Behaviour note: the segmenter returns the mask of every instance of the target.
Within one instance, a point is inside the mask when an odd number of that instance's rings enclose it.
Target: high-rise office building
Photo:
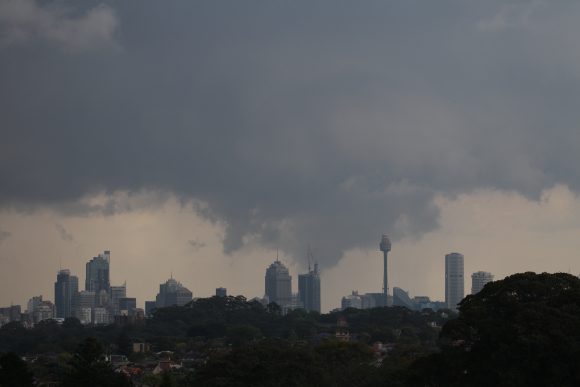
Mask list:
[[[148,317],[152,317],[156,309],[156,301],[145,301],[145,316]]]
[[[344,310],[349,308],[362,309],[363,305],[362,304],[362,299],[358,293],[359,292],[353,290],[351,294],[342,298],[341,303],[341,309]]]
[[[292,294],[290,303],[284,306],[283,309],[283,314],[287,314],[288,312],[292,310],[303,309],[305,308],[303,302],[302,302],[298,293],[293,293],[295,294]]]
[[[54,304],[50,301],[44,300],[39,303],[35,308],[32,314],[32,318],[35,325],[36,324],[43,320],[52,319],[55,317],[55,308]]]
[[[291,304],[292,300],[291,283],[292,279],[287,268],[278,259],[267,268],[265,278],[265,293],[269,300],[269,302],[278,304],[282,308]]]
[[[315,311],[320,313],[321,309],[320,277],[317,262],[314,265],[314,270],[309,270],[308,274],[300,274],[298,277],[299,298],[302,303],[304,308],[308,311]]]
[[[186,304],[192,300],[192,292],[187,289],[183,285],[172,278],[171,278],[165,282],[167,283],[160,284],[160,289],[158,294],[156,298],[156,308],[159,308],[173,306],[182,306]]]
[[[136,298],[131,298],[125,297],[119,299],[119,305],[120,315],[127,315],[131,316],[134,315],[136,308],[137,310],[136,303]]]
[[[384,307],[388,305],[392,305],[392,295],[388,295],[386,298],[384,293],[366,293],[360,296],[362,300],[362,309],[366,309],[378,307]]]
[[[78,293],[78,277],[71,275],[68,269],[58,271],[57,279],[54,285],[55,297],[56,318],[66,318],[74,316],[74,307]]]
[[[479,272],[476,272],[471,275],[472,279],[472,285],[471,294],[476,294],[480,292],[486,284],[493,281],[495,276],[491,274],[492,273],[481,271],[477,271]]]
[[[83,324],[88,324],[92,323],[92,314],[93,308],[80,308],[75,310],[76,317],[78,318],[82,325]]]
[[[21,319],[21,306],[19,305],[12,305],[8,307],[0,307],[0,325],[2,325],[4,320],[5,323],[15,321],[20,321]]]
[[[110,283],[109,275],[110,271],[110,251],[104,251],[104,253],[92,258],[92,260],[86,263],[86,271],[85,290],[88,291],[94,292],[98,295],[103,289],[107,294],[109,293]]]
[[[121,299],[126,297],[126,284],[120,286],[111,286],[110,289],[109,294],[110,306],[114,316],[120,315],[120,311],[121,309],[119,303]]]
[[[227,289],[223,287],[218,287],[220,288],[216,288],[216,293],[215,293],[217,297],[227,297]]]
[[[34,296],[28,300],[26,313],[32,315],[32,314],[38,305],[40,305],[43,300],[43,296],[41,295],[37,296]]]
[[[81,322],[90,323],[92,310],[95,306],[96,302],[96,296],[95,292],[89,291],[80,291],[77,295],[74,309],[75,311],[75,315]]]
[[[445,256],[445,303],[448,308],[455,310],[460,301],[464,298],[464,256],[459,253],[450,253]]]
[[[96,307],[92,309],[92,313],[91,320],[92,318],[92,323],[98,325],[105,325],[110,324],[112,320],[109,312],[106,308],[100,307]]]

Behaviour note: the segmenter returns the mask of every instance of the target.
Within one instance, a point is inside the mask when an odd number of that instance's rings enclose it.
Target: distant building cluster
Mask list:
[[[283,313],[295,309],[303,309],[320,313],[321,309],[321,299],[320,276],[317,263],[314,264],[314,269],[309,268],[308,272],[304,274],[300,274],[298,278],[298,294],[292,294],[292,278],[287,267],[277,259],[266,269],[265,280],[265,294],[264,299],[266,303],[274,303],[281,307]]]
[[[371,293],[359,294],[359,291],[353,290],[351,294],[346,296],[342,298],[341,303],[341,309],[343,310],[348,308],[365,309],[370,309],[370,308],[387,306],[387,304],[392,304],[392,297],[387,297],[382,293]]]
[[[0,308],[0,325],[13,321],[20,321],[26,326],[32,326],[44,320],[52,319],[61,322],[70,317],[75,317],[83,324],[109,324],[120,318],[128,320],[144,319],[144,312],[136,306],[136,298],[127,297],[126,284],[118,286],[110,286],[110,251],[105,251],[86,263],[86,273],[84,290],[79,290],[79,278],[71,273],[69,269],[62,269],[58,271],[54,285],[54,303],[48,300],[44,300],[42,295],[33,297],[28,301],[26,310],[21,313],[19,305],[8,308]],[[4,309],[8,310],[7,314]]]
[[[62,321],[69,317],[76,317],[82,324],[108,324],[118,321],[122,322],[139,320],[152,315],[156,309],[173,306],[182,306],[194,300],[192,292],[171,276],[166,282],[159,285],[159,291],[155,299],[144,303],[144,310],[137,307],[137,298],[127,297],[126,282],[122,285],[110,285],[110,251],[104,251],[86,263],[85,290],[79,290],[79,278],[66,269],[59,270],[54,285],[54,303],[39,296],[32,297],[28,302],[24,313],[19,305],[0,308],[0,326],[13,321],[20,321],[26,326],[32,326],[44,320],[51,319]],[[435,310],[445,308],[456,310],[464,295],[464,256],[456,251],[445,255],[445,301],[433,301],[427,296],[410,297],[409,292],[394,286],[391,295],[388,280],[388,255],[391,250],[391,242],[387,235],[383,234],[380,241],[379,248],[383,255],[383,287],[381,292],[360,294],[355,290],[346,296],[342,297],[340,309],[354,308],[361,309],[389,306],[400,306],[419,311],[427,308]],[[298,275],[298,293],[292,293],[292,277],[288,269],[278,258],[265,270],[265,294],[263,298],[253,298],[264,305],[276,303],[283,314],[294,309],[302,309],[321,313],[321,284],[320,273],[317,262],[311,267],[312,255],[309,248],[308,255],[308,272]],[[489,272],[479,271],[472,274],[472,295],[480,292],[486,284],[494,280],[494,276]],[[215,291],[216,297],[227,297],[227,289],[219,286]]]
[[[387,235],[383,234],[379,245],[379,249],[383,254],[383,293],[373,293],[359,294],[358,291],[354,291],[349,295],[343,297],[341,301],[341,310],[349,308],[367,309],[379,306],[402,306],[411,310],[415,310],[419,311],[427,308],[435,310],[446,308],[452,310],[456,310],[459,304],[464,297],[464,258],[463,254],[453,252],[445,255],[445,301],[432,301],[428,296],[416,296],[412,298],[409,296],[409,292],[394,286],[392,295],[389,294],[388,277],[388,254],[391,250],[391,243]],[[490,272],[479,271],[472,274],[472,294],[475,294],[482,290],[486,283],[493,281],[494,277]]]

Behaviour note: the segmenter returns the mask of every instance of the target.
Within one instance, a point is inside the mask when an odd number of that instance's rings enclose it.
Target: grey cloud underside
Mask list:
[[[317,246],[322,264],[334,264],[345,250],[356,247],[375,247],[380,232],[389,232],[393,237],[418,236],[437,227],[438,211],[432,200],[435,194],[452,195],[480,188],[515,190],[533,198],[552,184],[565,183],[577,191],[580,186],[580,108],[580,24],[580,5],[568,2],[526,3],[442,1],[438,2],[306,2],[174,2],[132,1],[102,5],[97,2],[75,3],[80,16],[97,7],[113,10],[118,23],[114,32],[115,48],[99,44],[74,53],[53,41],[33,39],[3,47],[0,57],[0,200],[2,205],[22,208],[49,205],[70,211],[101,211],[113,214],[120,206],[114,201],[91,209],[74,203],[93,192],[170,192],[185,201],[203,203],[198,212],[226,225],[225,252],[232,252],[251,241],[280,248],[297,257],[303,256],[306,244]]]

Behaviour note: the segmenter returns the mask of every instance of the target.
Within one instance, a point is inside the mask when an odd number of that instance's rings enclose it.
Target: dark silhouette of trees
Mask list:
[[[580,386],[580,278],[567,274],[537,274],[529,272],[515,275],[487,284],[480,293],[466,297],[461,303],[459,317],[445,325],[441,334],[442,352],[419,361],[415,365],[418,377],[415,381],[416,385],[454,386]]]
[[[79,319],[75,317],[67,317],[64,321],[62,325],[63,329],[73,329],[80,330],[84,327],[83,326]]]
[[[128,329],[124,328],[121,332],[116,339],[116,345],[118,349],[118,352],[123,355],[128,356],[132,353],[132,342],[130,337],[128,333]]]
[[[104,351],[102,345],[94,338],[91,337],[84,340],[78,347],[77,351],[73,356],[68,363],[68,369],[65,374],[62,383],[63,387],[91,386],[96,387],[121,387],[130,386],[131,384],[123,375],[115,373],[108,362],[104,358]]]
[[[0,356],[0,387],[24,387],[33,386],[33,377],[26,364],[17,354],[11,352],[4,355]]]

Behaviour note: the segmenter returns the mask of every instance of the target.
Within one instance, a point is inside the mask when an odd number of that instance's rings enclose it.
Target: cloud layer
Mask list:
[[[0,29],[5,42],[0,57],[0,180],[0,205],[28,210],[47,205],[78,213],[131,211],[151,203],[132,206],[123,197],[153,194],[152,203],[174,195],[201,214],[225,227],[224,250],[231,253],[250,242],[281,249],[300,257],[309,243],[318,248],[322,264],[333,265],[347,249],[375,247],[382,232],[389,232],[395,238],[419,236],[437,227],[439,212],[433,200],[438,195],[451,196],[483,188],[515,191],[536,199],[544,189],[562,183],[577,191],[580,186],[580,112],[577,108],[580,94],[579,5],[567,2],[536,3],[495,1],[472,3],[445,0],[437,3],[403,2],[236,2],[130,2],[106,4],[83,2],[64,12],[51,3],[0,2]],[[105,204],[86,205],[87,196],[104,193],[109,198]],[[111,42],[123,50],[85,50]],[[38,40],[58,44],[66,50],[38,46]]]
[[[114,33],[118,24],[117,18],[112,8],[106,5],[100,4],[92,8],[85,9],[81,15],[75,15],[75,10],[64,6],[62,2],[47,2],[42,6],[34,0],[2,0],[0,4],[0,45],[11,45],[27,43],[32,40],[39,40],[55,44],[67,50],[80,51],[97,48],[105,46],[114,45]]]

